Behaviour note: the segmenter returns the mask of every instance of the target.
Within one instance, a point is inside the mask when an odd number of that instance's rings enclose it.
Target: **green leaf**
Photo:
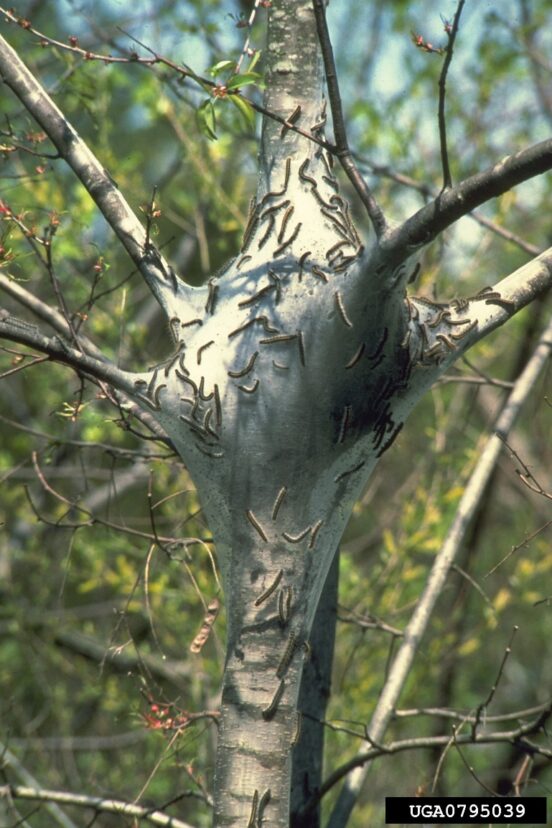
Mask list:
[[[205,135],[211,140],[217,140],[216,129],[216,119],[213,101],[209,99],[205,99],[200,105],[196,113],[196,117],[199,129]]]
[[[235,61],[229,60],[223,60],[213,65],[208,71],[211,76],[215,77],[227,70],[231,69],[235,67]]]
[[[252,72],[257,64],[261,56],[262,52],[262,50],[256,50],[249,64],[248,72]]]
[[[239,95],[231,95],[227,97],[232,103],[236,107],[248,126],[253,129],[255,125],[255,114],[250,102]]]
[[[226,85],[229,90],[235,90],[247,85],[254,84],[259,84],[263,76],[256,72],[247,72],[245,73],[231,76]]]

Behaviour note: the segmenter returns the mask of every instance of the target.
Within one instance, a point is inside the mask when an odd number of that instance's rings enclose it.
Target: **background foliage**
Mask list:
[[[223,612],[200,655],[188,652],[210,599],[220,595],[210,536],[186,471],[165,445],[140,438],[145,429],[65,368],[40,364],[12,373],[30,360],[21,347],[2,349],[0,417],[0,739],[43,787],[106,795],[157,806],[178,797],[169,812],[205,827],[216,727],[208,715],[188,724],[182,716],[216,710],[223,651]],[[343,544],[338,636],[327,748],[332,768],[354,753],[379,691],[391,649],[413,606],[495,414],[531,349],[551,305],[545,296],[485,342],[420,404],[358,504]],[[255,132],[234,108],[217,105],[217,141],[203,135],[195,113],[205,94],[163,66],[107,65],[40,42],[23,28],[1,22],[2,28],[103,162],[135,209],[146,209],[156,188],[155,240],[186,279],[199,285],[237,251],[255,177]],[[448,707],[467,713],[487,699],[515,624],[519,629],[488,714],[515,712],[547,701],[552,683],[550,500],[530,492],[516,473],[520,463],[506,451],[436,613],[402,701],[403,708]],[[72,174],[48,155],[52,148],[6,90],[0,100],[0,272],[56,308],[62,299],[80,329],[128,368],[162,359],[170,343],[154,302]],[[441,185],[436,112],[440,56],[415,48],[412,32],[437,45],[444,40],[442,17],[452,17],[454,4],[424,2],[335,2],[330,17],[345,96],[351,141],[373,178],[383,207],[399,220]],[[511,0],[498,4],[468,4],[449,77],[447,108],[453,179],[463,177],[548,134],[552,117],[550,46],[552,13],[546,0]],[[203,74],[219,60],[238,57],[251,7],[218,1],[17,3],[17,12],[50,37],[104,54],[149,53],[139,42]],[[526,249],[465,218],[424,254],[416,293],[449,298],[482,288],[526,260],[528,249],[550,245],[549,212],[551,178],[546,175],[487,205],[482,216],[524,239]],[[524,757],[514,745],[457,751],[408,753],[380,759],[353,826],[380,823],[384,796],[437,792],[444,795],[483,794],[480,782],[501,794],[510,791]],[[552,491],[550,370],[517,426],[512,446],[547,490]],[[396,720],[390,738],[451,733],[451,722],[420,714]],[[549,794],[552,784],[551,766],[538,758],[524,778],[528,793]],[[28,818],[31,826],[46,826],[50,818],[41,809]],[[252,43],[261,48],[264,13],[260,10]],[[122,825],[121,818],[101,815],[95,825]],[[1,302],[23,318],[26,313],[4,295]],[[171,729],[162,720],[181,716]]]

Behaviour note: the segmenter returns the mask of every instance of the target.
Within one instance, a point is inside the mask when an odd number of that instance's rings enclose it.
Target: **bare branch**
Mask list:
[[[10,745],[14,748],[26,751],[47,751],[56,752],[60,751],[81,752],[109,752],[134,748],[148,738],[148,730],[131,730],[131,731],[104,736],[75,736],[10,738]]]
[[[25,288],[14,279],[0,273],[0,289],[31,311],[39,318],[46,322],[58,333],[66,338],[70,336],[70,332],[67,320],[64,315],[41,300]],[[89,338],[79,335],[78,339],[79,345],[86,353],[101,361],[105,361],[105,355]]]
[[[504,439],[504,442],[511,455],[520,465],[522,469],[516,469],[516,473],[525,486],[535,493],[536,493],[549,500],[552,500],[552,492],[547,491],[537,479],[531,470],[516,451]]]
[[[240,72],[241,67],[245,57],[254,54],[254,50],[251,50],[250,46],[251,40],[252,30],[258,10],[260,4],[260,0],[254,0],[253,6],[246,24],[247,28],[247,35],[238,60],[236,64],[235,71],[236,74]]]
[[[464,713],[446,708],[415,708],[411,709],[399,709],[395,711],[394,718],[398,719],[424,715],[441,718],[446,718],[469,723],[476,721],[474,714]],[[512,720],[519,720],[551,710],[552,700],[548,701],[533,707],[516,711],[510,713],[484,717],[487,724]]]
[[[145,671],[158,681],[166,681],[178,688],[186,687],[194,673],[194,669],[191,664],[178,660],[171,660],[138,651],[129,653],[118,647],[109,647],[91,637],[80,633],[74,630],[56,631],[53,638],[56,645],[102,666],[107,664],[116,672],[127,674],[137,670]]]
[[[380,242],[382,252],[390,256],[406,249],[411,253],[429,243],[441,232],[482,204],[505,193],[514,186],[552,169],[552,139],[547,139],[514,154],[507,156],[491,167],[466,179],[457,185],[443,192],[435,199],[418,211],[397,228],[389,231]]]
[[[492,701],[503,675],[505,667],[511,653],[513,642],[516,634],[519,628],[514,626],[508,646],[505,649],[497,675],[486,699],[477,707],[475,719],[472,726],[472,732],[474,736],[478,727],[481,723],[482,716]]]
[[[336,154],[343,168],[354,187],[366,209],[378,238],[382,236],[387,230],[387,221],[375,198],[359,170],[349,148],[343,115],[338,81],[334,58],[325,15],[324,0],[313,0],[313,4],[319,40],[323,57],[333,122],[336,145]]]
[[[395,637],[402,637],[403,631],[386,623],[380,619],[370,614],[367,617],[356,612],[345,608],[339,608],[345,611],[348,615],[338,614],[338,620],[344,623],[353,624],[362,629],[377,629],[390,634]]]
[[[552,520],[549,520],[527,536],[526,535],[522,541],[511,548],[509,552],[505,555],[485,574],[484,578],[487,578],[492,575],[496,571],[518,551],[523,548],[527,548],[528,544],[549,527],[552,525]]]
[[[441,157],[443,173],[443,190],[451,187],[452,182],[449,164],[447,142],[445,109],[446,91],[446,82],[448,71],[452,61],[454,45],[458,31],[460,18],[465,0],[459,0],[457,8],[452,25],[446,23],[445,28],[448,38],[448,44],[445,50],[445,58],[439,80],[439,96],[438,115],[440,142]]]
[[[457,740],[456,728],[453,728],[454,733],[453,742],[457,752],[466,768],[476,783],[493,797],[497,797],[497,792],[486,785],[477,775],[473,767],[468,762],[461,749]]]
[[[502,440],[511,430],[519,413],[535,384],[550,355],[552,344],[552,319],[544,332],[535,351],[517,380],[495,424],[494,433],[489,439],[465,488],[454,519],[431,570],[424,590],[408,624],[367,730],[371,740],[380,741],[393,716],[395,707],[438,598],[441,593],[452,565],[459,551],[499,457],[503,446]],[[352,759],[351,768],[355,767],[342,790],[329,821],[329,828],[333,828],[345,824],[363,786],[368,767],[364,759],[359,767]]]
[[[108,383],[127,394],[132,395],[135,389],[132,379],[133,375],[121,370],[107,360],[103,361],[82,353],[57,336],[47,337],[41,332],[37,326],[13,316],[6,310],[0,308],[0,338],[6,338],[27,346],[47,355],[53,360],[72,367],[78,372]]]
[[[68,507],[68,511],[81,513],[85,519],[80,522],[65,522],[65,515],[54,520],[49,520],[43,515],[39,513],[32,500],[29,492],[26,488],[27,498],[32,509],[39,521],[57,528],[67,528],[76,529],[96,525],[100,525],[117,532],[135,537],[146,539],[160,547],[170,559],[179,560],[173,553],[173,548],[186,548],[199,544],[206,548],[208,543],[213,542],[209,539],[196,537],[185,537],[159,536],[156,532],[152,534],[102,518],[80,503],[76,497],[68,498],[56,490],[47,480],[38,463],[38,453],[33,451],[32,456],[33,466],[43,490]]]
[[[52,308],[12,279],[0,274],[0,289],[5,291],[10,296],[47,323],[64,338],[68,338],[69,332],[67,321],[60,312]],[[162,441],[171,446],[171,442],[159,425],[148,412],[144,410],[134,402],[127,402],[126,397],[124,403],[130,413]],[[86,354],[99,362],[108,364],[105,355],[88,337],[79,334],[79,346]],[[34,333],[38,332],[38,328],[31,323],[27,323],[12,317],[12,323],[16,324],[20,330]],[[0,322],[5,319],[7,311],[0,309]],[[116,392],[113,396],[115,402],[121,404]],[[9,339],[15,338],[7,333],[3,334]],[[26,342],[25,344],[37,347],[34,343]],[[52,354],[48,352],[51,359]]]
[[[497,744],[517,744],[531,754],[536,754],[552,759],[552,750],[533,744],[525,737],[543,729],[545,721],[550,716],[551,708],[549,703],[542,715],[536,720],[512,730],[488,733],[468,734],[443,735],[409,738],[375,746],[358,754],[333,772],[325,781],[316,796],[317,800],[323,796],[345,776],[352,773],[355,769],[359,770],[373,760],[377,758],[411,750],[428,749],[434,749],[438,747],[447,747],[450,743],[462,745]],[[345,822],[336,822],[333,813],[328,824],[328,828],[346,824],[346,815]],[[306,811],[312,806],[312,802],[307,804]]]
[[[374,175],[390,179],[400,185],[417,191],[425,198],[436,197],[438,193],[428,184],[419,181],[397,171],[385,164],[378,164],[365,157],[360,158],[356,156],[358,161],[369,168]],[[471,219],[492,232],[517,246],[526,252],[534,256],[538,255],[542,252],[542,248],[528,242],[516,234],[484,216],[480,211],[475,210],[468,213],[466,217]]]
[[[168,460],[174,458],[175,454],[172,452],[157,453],[122,447],[96,441],[62,439],[58,436],[34,429],[0,414],[0,423],[6,423],[11,427],[19,430],[51,443],[63,443],[64,446],[71,446],[80,449],[84,449],[101,450],[115,457],[119,456],[123,458],[141,458],[147,461],[158,459]],[[137,408],[137,412],[142,410]]]

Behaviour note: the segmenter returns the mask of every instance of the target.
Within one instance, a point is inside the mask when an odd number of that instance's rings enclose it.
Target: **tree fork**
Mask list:
[[[384,233],[370,250],[357,230],[333,173],[332,158],[325,148],[264,117],[258,187],[238,255],[204,287],[196,290],[172,281],[166,267],[148,259],[144,233],[89,155],[82,156],[78,135],[72,133],[69,148],[60,139],[56,145],[78,174],[84,157],[91,178],[80,176],[89,190],[99,181],[110,198],[96,201],[104,214],[112,212],[112,227],[142,267],[142,273],[166,310],[174,342],[173,352],[152,370],[132,375],[84,354],[55,337],[51,339],[7,314],[0,315],[0,335],[38,348],[57,360],[111,383],[147,411],[163,428],[191,472],[214,538],[225,592],[228,632],[215,782],[215,826],[289,826],[292,741],[298,738],[297,707],[303,668],[319,601],[352,506],[383,453],[392,445],[414,405],[439,376],[472,344],[503,322],[552,282],[552,251],[548,251],[498,284],[466,299],[444,303],[404,295],[410,256],[471,207],[551,165],[551,142],[501,162],[488,172],[452,188],[401,226]],[[320,138],[325,122],[322,64],[311,0],[273,0],[269,15],[266,109]],[[46,97],[38,96],[42,113],[33,112],[33,78],[9,68],[0,48],[0,72],[53,138],[64,125]]]

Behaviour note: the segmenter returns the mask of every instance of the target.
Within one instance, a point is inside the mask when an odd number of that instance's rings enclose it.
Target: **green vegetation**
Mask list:
[[[200,654],[189,653],[211,600],[220,595],[215,551],[187,471],[175,455],[92,383],[82,383],[71,370],[38,359],[22,346],[4,344],[0,354],[0,739],[40,787],[99,795],[159,807],[178,797],[168,812],[201,828],[210,824],[209,795],[216,737],[215,717],[224,653],[224,608]],[[380,689],[390,654],[414,604],[507,389],[525,363],[551,309],[545,296],[475,349],[418,407],[357,505],[342,546],[338,631],[327,741],[328,771],[354,755]],[[154,240],[189,282],[200,284],[238,250],[255,179],[256,121],[247,104],[214,99],[164,65],[106,64],[39,41],[32,33],[0,19],[0,29],[49,88],[134,207],[152,215]],[[447,707],[467,714],[487,699],[515,627],[519,627],[488,714],[499,715],[534,707],[549,700],[552,683],[552,571],[551,534],[552,402],[549,368],[535,389],[511,440],[517,458],[505,451],[436,612],[401,700],[401,708]],[[165,358],[166,332],[156,305],[87,195],[16,100],[2,92],[0,133],[0,274],[71,317],[73,324],[127,369]],[[435,95],[442,57],[415,48],[410,31],[443,39],[439,11],[432,2],[357,3],[332,9],[337,60],[342,66],[352,145],[370,168],[383,208],[402,199],[405,215],[441,186]],[[552,16],[548,3],[511,1],[490,12],[468,9],[448,83],[449,137],[453,179],[461,178],[548,134],[552,116],[549,62]],[[35,28],[60,41],[103,54],[151,54],[142,44],[232,89],[236,75],[223,74],[242,49],[249,6],[213,2],[97,3],[20,3]],[[491,283],[549,244],[550,174],[525,184],[484,207],[483,217],[524,240],[525,248],[466,218],[424,253],[416,293],[447,299]],[[381,825],[384,796],[436,792],[443,795],[483,795],[478,779],[493,791],[510,792],[525,756],[515,744],[464,749],[409,751],[379,759],[351,826]],[[388,735],[390,740],[451,733],[451,722],[421,715],[397,719]],[[544,796],[552,790],[552,764],[537,756],[520,780],[522,790]],[[64,808],[77,825],[133,826],[131,818]],[[16,804],[32,828],[51,826],[51,816],[31,803]],[[245,78],[244,93],[257,102],[263,55]],[[521,462],[527,464],[547,495],[528,490]],[[28,315],[0,287],[0,304],[31,320]],[[260,9],[251,42],[262,47],[263,13]],[[21,781],[9,762],[3,779]],[[365,53],[370,20],[373,52]]]

